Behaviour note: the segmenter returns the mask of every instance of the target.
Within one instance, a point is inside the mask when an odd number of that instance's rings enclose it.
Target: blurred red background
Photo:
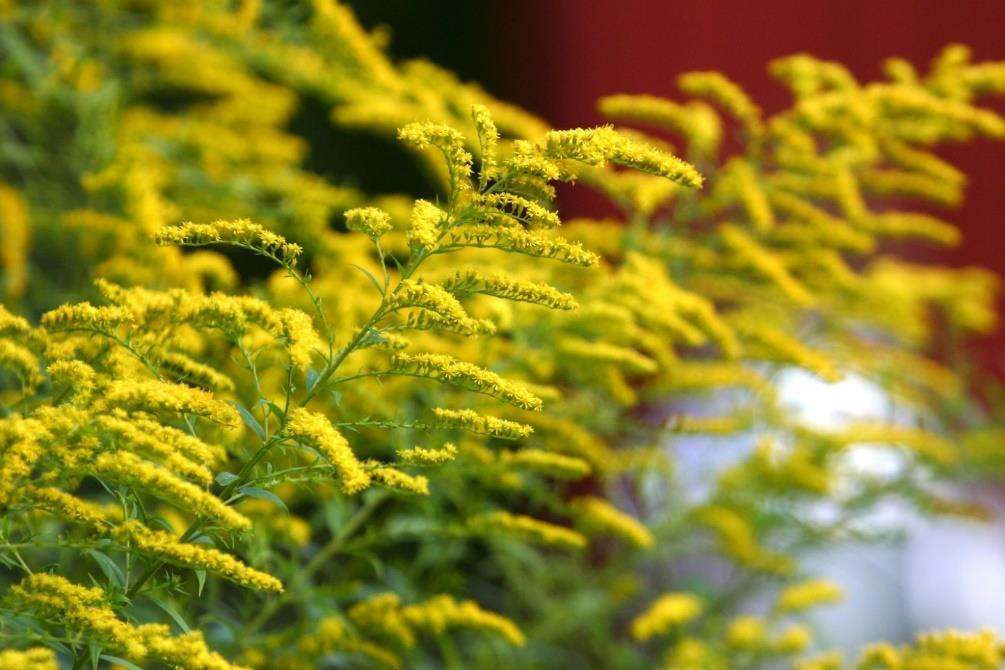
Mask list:
[[[990,0],[858,0],[824,1],[761,0],[757,2],[706,0],[690,2],[647,0],[513,0],[493,6],[493,47],[502,63],[498,94],[535,111],[559,127],[594,125],[603,120],[594,111],[596,98],[611,93],[647,93],[677,98],[676,75],[691,70],[718,69],[742,85],[769,114],[786,106],[789,94],[769,77],[765,68],[771,59],[801,51],[846,64],[861,81],[880,78],[882,60],[897,55],[923,67],[946,44],[957,41],[971,46],[975,60],[1005,60],[1005,2]],[[966,203],[959,209],[934,213],[963,227],[964,243],[957,249],[939,254],[937,259],[957,265],[981,265],[1005,274],[1005,142],[982,140],[963,146],[939,151],[971,176]],[[972,344],[983,368],[1005,381],[1005,335],[1000,327],[997,334]],[[597,205],[580,191],[564,194],[563,205],[570,214],[586,214]],[[997,98],[988,105],[1005,113],[1005,101]],[[999,313],[1005,314],[1005,300],[999,299]]]

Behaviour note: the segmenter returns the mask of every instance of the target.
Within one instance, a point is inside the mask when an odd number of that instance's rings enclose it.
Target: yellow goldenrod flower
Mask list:
[[[785,654],[792,654],[801,652],[807,649],[812,643],[813,639],[812,634],[807,627],[799,624],[794,624],[789,626],[776,635],[771,644],[772,648],[778,653]]]
[[[764,129],[761,110],[738,85],[716,72],[691,72],[678,77],[678,84],[684,92],[709,99],[727,111],[743,124],[751,142],[756,144],[764,134]]]
[[[844,666],[844,660],[842,655],[838,652],[828,652],[814,657],[796,660],[792,666],[792,670],[841,670]]]
[[[250,520],[227,506],[216,496],[196,485],[182,479],[169,471],[126,451],[119,451],[114,453],[102,453],[94,462],[94,467],[99,475],[136,486],[160,498],[173,503],[198,515],[215,519],[227,527],[236,530],[245,530],[251,527]]]
[[[814,579],[789,586],[782,590],[778,596],[775,605],[777,611],[783,613],[799,611],[823,604],[838,602],[843,598],[843,593],[840,587],[832,582],[820,579]]]
[[[363,232],[376,242],[386,233],[393,228],[390,217],[386,212],[374,207],[353,208],[344,213],[348,230]]]
[[[137,638],[133,626],[117,618],[113,610],[106,603],[106,595],[100,588],[79,586],[57,575],[42,573],[36,573],[25,578],[10,588],[10,595],[20,606],[40,611],[46,618],[53,618],[72,630],[85,632],[110,648],[123,652],[127,657],[141,659],[147,655],[147,647]]]
[[[76,497],[55,487],[30,487],[19,494],[30,500],[41,508],[51,512],[63,518],[83,525],[91,529],[102,531],[106,530],[107,522],[116,520],[117,515],[106,508]]]
[[[608,125],[596,128],[549,131],[544,137],[544,152],[549,158],[574,160],[593,166],[602,166],[608,161],[644,172],[664,177],[690,187],[700,188],[704,179],[693,166],[672,155],[622,135]]]
[[[588,476],[592,470],[590,463],[580,458],[574,457],[537,449],[522,449],[518,451],[504,450],[500,455],[503,463],[510,467],[542,474],[548,476],[562,479],[577,480]]]
[[[479,205],[496,210],[524,224],[533,229],[548,229],[558,227],[561,223],[557,214],[530,199],[509,192],[502,192],[477,196],[475,202]]]
[[[726,641],[729,646],[739,649],[750,650],[755,650],[761,647],[766,637],[766,625],[763,619],[753,616],[740,616],[731,620],[728,625],[726,635]]]
[[[527,302],[544,306],[554,309],[568,310],[575,309],[577,305],[575,298],[570,294],[562,292],[549,285],[530,281],[496,272],[489,273],[470,268],[458,271],[443,283],[444,288],[454,293],[478,293],[509,300]]]
[[[346,494],[354,494],[368,487],[370,483],[370,477],[365,471],[362,464],[356,457],[347,441],[331,424],[325,417],[302,408],[296,408],[291,411],[287,420],[286,431],[289,436],[301,441],[322,453],[333,466],[341,479],[342,489]]]
[[[603,97],[598,102],[599,111],[607,117],[646,123],[681,134],[686,138],[695,152],[702,155],[714,155],[718,151],[722,134],[722,124],[715,112],[700,102],[693,102],[683,105],[654,96],[621,94]]]
[[[434,146],[442,152],[446,160],[450,176],[451,194],[455,196],[463,191],[470,189],[470,176],[472,165],[472,156],[464,147],[464,137],[455,129],[445,125],[428,122],[415,122],[402,127],[398,132],[398,139],[418,149]]]
[[[403,463],[411,465],[439,465],[453,460],[457,456],[458,450],[454,444],[448,442],[438,449],[432,449],[420,447],[414,447],[407,449],[396,451],[398,457]]]
[[[420,604],[405,606],[401,611],[403,617],[412,627],[429,631],[435,635],[442,635],[448,628],[464,628],[492,632],[500,636],[513,645],[522,647],[525,643],[525,637],[516,624],[508,618],[483,609],[474,601],[468,600],[459,602],[447,595],[440,595]]]
[[[10,312],[6,307],[0,305],[0,334],[26,334],[30,329],[30,325],[27,320]]]
[[[799,306],[810,306],[816,301],[808,289],[792,276],[789,270],[777,256],[760,245],[752,238],[736,226],[726,224],[721,227],[720,233],[724,242],[745,262],[754,270],[771,281],[791,300]]]
[[[475,334],[484,331],[484,325],[480,320],[472,318],[464,309],[458,300],[443,286],[420,281],[406,280],[400,283],[395,293],[390,309],[395,310],[415,308],[430,312],[435,320],[428,322],[449,330],[462,334]],[[409,323],[417,327],[425,323],[420,320],[414,320]]]
[[[349,619],[357,626],[369,632],[379,634],[383,637],[391,640],[404,647],[409,647],[415,644],[415,635],[405,618],[403,614],[400,599],[397,594],[388,592],[376,595],[354,605],[347,612]]]
[[[444,211],[435,205],[425,200],[419,199],[414,202],[410,218],[410,225],[407,237],[413,252],[420,250],[430,252],[437,249],[446,215]]]
[[[302,250],[301,246],[289,242],[281,236],[244,218],[233,221],[220,220],[207,224],[185,223],[160,229],[154,236],[155,242],[160,245],[203,246],[214,244],[228,244],[251,250],[264,255],[276,258],[280,262],[291,265],[295,263]]]
[[[496,147],[499,141],[499,132],[487,107],[480,104],[472,105],[471,114],[476,130],[479,142],[481,166],[479,172],[479,185],[482,190],[486,187],[488,180],[494,178],[496,174]]]
[[[29,349],[6,338],[0,338],[0,366],[12,372],[19,378],[26,389],[31,389],[38,385],[42,379],[39,360]]]
[[[123,323],[131,321],[131,314],[118,307],[110,306],[94,307],[89,301],[71,305],[67,304],[50,311],[42,315],[41,324],[44,328],[54,331],[67,330],[111,330]]]
[[[156,380],[114,380],[104,386],[100,400],[97,404],[97,408],[140,410],[155,412],[159,411],[200,416],[224,425],[237,425],[239,421],[238,413],[233,407],[217,399],[209,392],[180,384],[169,383]]]
[[[437,426],[447,428],[459,428],[476,433],[484,434],[503,439],[519,440],[527,438],[533,431],[531,427],[525,424],[495,417],[481,415],[472,410],[458,410],[443,408],[433,408],[432,412]]]
[[[654,545],[654,539],[648,528],[639,521],[619,510],[604,499],[593,496],[584,496],[575,498],[571,502],[572,508],[578,521],[585,529],[604,532],[610,532],[623,538],[636,547],[641,548],[648,548]]]
[[[629,373],[634,374],[652,374],[658,371],[658,366],[655,361],[632,349],[600,341],[592,342],[577,338],[568,337],[560,341],[558,351],[563,356],[591,364],[604,363],[619,366]]]
[[[424,476],[410,475],[390,466],[379,466],[369,469],[369,474],[373,480],[387,487],[403,493],[423,495],[429,495],[429,480]]]
[[[640,641],[645,641],[655,636],[667,633],[673,628],[697,618],[704,611],[701,601],[693,595],[686,593],[667,593],[658,598],[642,613],[631,621],[630,630],[633,638]]]
[[[499,533],[516,537],[528,542],[568,549],[583,549],[587,543],[586,538],[576,531],[524,515],[514,515],[504,511],[498,511],[469,518],[469,526],[476,531],[488,534]]]
[[[29,239],[31,230],[28,215],[28,206],[24,199],[16,190],[0,181],[0,221],[4,222],[0,230],[0,263],[5,271],[4,294],[9,298],[16,298],[23,293],[27,285]]]
[[[23,480],[30,475],[35,464],[43,456],[43,442],[53,437],[44,422],[31,418],[22,418],[17,415],[0,420],[0,441],[2,460],[0,464],[0,505],[8,504],[15,495],[19,487],[23,485]]]
[[[441,354],[411,354],[399,352],[394,355],[392,371],[398,374],[407,374],[431,379],[459,386],[469,390],[485,394],[526,410],[540,411],[543,405],[542,401],[525,388],[494,373],[472,364],[457,360],[450,356]]]
[[[41,647],[33,647],[22,650],[11,649],[0,651],[0,670],[60,670],[54,650]]]
[[[460,247],[493,248],[503,251],[556,260],[561,262],[588,267],[598,264],[599,257],[579,244],[557,237],[550,237],[538,232],[511,228],[503,228],[487,225],[474,225],[452,230],[446,237],[445,244]]]
[[[178,565],[195,569],[202,569],[244,586],[261,590],[281,592],[283,588],[281,581],[266,573],[253,569],[232,556],[205,545],[180,542],[174,535],[161,531],[148,528],[138,521],[130,520],[115,527],[111,532],[112,536],[120,540],[131,542],[141,553]]]

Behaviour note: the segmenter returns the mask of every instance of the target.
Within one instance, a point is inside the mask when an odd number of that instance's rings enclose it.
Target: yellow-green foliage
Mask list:
[[[887,81],[860,84],[840,65],[798,54],[770,65],[795,96],[790,109],[769,117],[724,74],[695,71],[680,78],[684,102],[618,93],[599,101],[602,114],[677,135],[683,156],[636,130],[608,126],[558,130],[424,60],[395,63],[346,7],[335,2],[0,2],[0,211],[4,307],[0,311],[0,669],[65,667],[294,668],[330,667],[633,668],[832,667],[840,661],[813,655],[813,635],[797,620],[805,609],[839,599],[840,587],[814,578],[797,553],[832,541],[876,502],[897,495],[929,511],[972,512],[933,493],[933,483],[990,462],[988,419],[965,397],[968,380],[933,356],[939,326],[960,337],[993,329],[995,277],[979,269],[955,270],[900,261],[889,241],[959,242],[955,226],[906,206],[908,199],[955,205],[966,177],[931,150],[938,142],[1005,136],[1005,119],[976,105],[980,95],[1005,92],[1005,64],[973,64],[963,46],[948,47],[925,74],[892,60]],[[394,141],[431,179],[424,198],[364,191],[313,172],[306,156],[324,152],[293,121],[308,104],[330,109],[328,132]],[[875,381],[916,423],[804,426],[776,399],[775,372],[799,368],[831,383],[854,373]],[[952,633],[921,638],[916,648],[868,648],[861,669],[998,668],[1000,641]],[[697,433],[713,440],[745,435],[758,445],[720,473],[697,499],[684,493],[689,473],[675,462],[674,446]],[[559,219],[554,182],[596,189],[620,208],[624,221]],[[884,481],[843,468],[847,453],[862,442],[902,450],[900,475]],[[661,568],[682,554],[733,564],[735,583],[701,589]],[[757,619],[742,595],[780,590],[774,609]],[[834,512],[826,524],[811,511],[825,501]],[[329,157],[351,175],[357,156]]]

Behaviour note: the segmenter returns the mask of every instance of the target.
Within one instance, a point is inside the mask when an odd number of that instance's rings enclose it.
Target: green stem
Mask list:
[[[349,538],[364,524],[390,495],[387,491],[379,491],[369,498],[363,504],[340,530],[295,576],[296,581],[298,586],[303,585],[341,549]],[[244,627],[244,636],[251,636],[256,632],[274,615],[277,610],[291,598],[293,589],[288,593],[267,603],[255,618]]]

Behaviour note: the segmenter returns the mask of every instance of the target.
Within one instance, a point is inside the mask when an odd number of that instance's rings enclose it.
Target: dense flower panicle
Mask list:
[[[778,633],[772,641],[772,647],[777,653],[789,654],[801,652],[808,648],[813,643],[813,638],[812,634],[808,628],[799,624],[792,624]]]
[[[573,499],[571,504],[577,515],[577,520],[585,529],[611,533],[620,536],[638,548],[648,548],[653,546],[655,540],[652,534],[646,526],[637,520],[621,511],[605,500],[595,496],[582,496]]]
[[[526,638],[515,623],[506,617],[483,609],[476,602],[468,600],[459,602],[447,595],[440,595],[423,603],[402,607],[402,616],[412,627],[422,630],[427,630],[436,635],[441,635],[450,628],[465,628],[497,633],[512,645],[521,646],[525,644]]]
[[[833,383],[841,380],[843,375],[836,365],[828,356],[807,346],[779,329],[766,324],[763,320],[751,318],[733,322],[735,328],[745,336],[764,348],[773,356],[789,361],[817,375],[826,381]]]
[[[794,612],[804,610],[816,606],[840,601],[843,597],[843,591],[838,585],[826,580],[815,579],[788,586],[780,592],[775,603],[775,609],[779,612]]]
[[[42,647],[34,647],[22,650],[10,649],[0,651],[0,670],[59,670],[57,658],[54,652],[50,649]]]
[[[734,618],[729,623],[726,634],[726,641],[729,646],[738,649],[755,650],[762,646],[767,633],[765,621],[758,617],[746,615]]]
[[[322,349],[323,345],[322,339],[314,327],[313,319],[306,313],[296,308],[285,308],[275,312],[280,324],[279,332],[286,343],[291,362],[296,369],[303,371],[308,369],[311,365],[315,354]]]
[[[407,238],[414,253],[419,250],[429,252],[436,250],[442,233],[442,227],[445,221],[446,213],[434,204],[425,200],[419,199],[414,202],[410,217]]]
[[[18,606],[38,611],[44,619],[53,619],[70,630],[81,632],[85,637],[136,662],[148,661],[165,663],[188,670],[247,670],[239,666],[230,664],[207,647],[201,633],[196,631],[173,637],[168,626],[160,624],[146,624],[135,626],[120,619],[106,602],[106,595],[100,588],[79,586],[57,575],[37,572],[11,587],[11,597]],[[45,657],[39,654],[33,655],[44,662]]]
[[[464,147],[465,140],[462,134],[455,129],[445,125],[428,122],[415,122],[402,127],[398,132],[398,139],[419,149],[434,146],[442,152],[446,160],[451,177],[451,193],[455,195],[471,188],[470,177],[473,159],[471,155]]]
[[[485,327],[481,321],[470,316],[455,297],[444,286],[413,280],[404,280],[399,285],[394,294],[391,310],[414,308],[430,312],[435,319],[431,322],[443,328],[462,334],[476,334],[484,331]],[[420,320],[413,323],[420,325],[425,322]]]
[[[482,190],[487,184],[489,179],[494,178],[496,171],[496,148],[499,141],[499,133],[488,108],[480,104],[472,105],[471,113],[472,119],[475,126],[478,138],[480,150],[480,157],[479,184]]]
[[[456,446],[452,443],[447,442],[440,448],[434,449],[419,447],[414,447],[397,451],[398,458],[404,463],[412,465],[439,465],[452,461],[457,455],[458,451]]]
[[[348,230],[363,232],[375,241],[392,229],[390,217],[386,212],[374,207],[353,208],[344,213]]]
[[[752,224],[754,229],[762,233],[767,232],[775,226],[775,216],[768,199],[757,180],[755,172],[748,162],[738,159],[731,162],[728,166],[729,176]]]
[[[155,243],[161,245],[200,246],[220,243],[235,245],[267,255],[277,257],[280,261],[293,265],[303,249],[298,245],[290,242],[281,236],[247,219],[240,219],[232,221],[221,220],[206,224],[200,224],[188,222],[179,225],[162,228],[154,234]]]
[[[136,637],[134,627],[119,619],[106,603],[106,595],[100,588],[79,586],[57,575],[44,573],[36,573],[25,578],[10,588],[10,594],[13,600],[22,607],[38,610],[47,618],[53,618],[72,630],[83,632],[111,648],[124,653],[127,657],[140,659],[146,656],[148,648]]]
[[[427,477],[419,475],[411,475],[389,466],[376,466],[367,471],[373,480],[387,487],[403,493],[429,495],[429,481]]]
[[[340,478],[343,491],[348,494],[358,493],[370,485],[370,477],[366,472],[361,462],[357,459],[348,442],[331,424],[324,416],[302,408],[291,409],[286,425],[286,433],[291,437],[301,441],[319,451],[335,468]]]
[[[108,522],[118,520],[119,515],[107,508],[82,499],[54,487],[30,487],[19,494],[34,503],[39,507],[70,521],[81,524],[93,530],[104,531],[107,526]]]
[[[25,290],[28,279],[28,268],[26,262],[31,230],[27,203],[19,192],[5,183],[0,182],[0,221],[4,222],[0,235],[0,264],[4,271],[4,295],[9,298],[19,297]]]
[[[650,604],[648,608],[631,622],[630,629],[633,638],[640,641],[645,641],[655,636],[665,634],[675,627],[688,622],[698,617],[703,612],[703,604],[694,596],[687,593],[667,593]]]
[[[227,425],[237,425],[240,420],[236,410],[229,405],[215,398],[211,393],[189,386],[164,382],[157,380],[113,380],[103,388],[99,406],[111,410],[121,408],[154,412],[159,411],[194,415],[204,417],[214,422]]]
[[[432,412],[437,426],[447,428],[459,428],[469,431],[503,439],[520,440],[527,438],[533,433],[533,429],[528,425],[495,417],[482,415],[472,410],[460,410],[444,408],[433,408]]]
[[[143,417],[130,416],[126,413],[118,410],[109,415],[98,416],[95,420],[96,426],[117,439],[120,447],[140,453],[161,463],[169,470],[181,476],[207,486],[212,482],[213,476],[208,466],[212,464],[211,447],[203,444],[196,438]],[[187,447],[195,450],[188,453],[181,451]]]
[[[565,293],[549,285],[530,281],[496,272],[488,273],[471,268],[459,271],[443,282],[444,288],[455,293],[479,293],[509,300],[533,303],[554,309],[571,310],[577,308],[577,302],[571,294]]]
[[[4,306],[0,304],[0,334],[17,334],[21,335],[29,332],[31,327],[28,321],[22,317],[12,313]]]
[[[593,166],[602,166],[608,161],[644,172],[664,177],[690,187],[700,188],[704,179],[693,166],[674,156],[620,134],[608,125],[596,128],[549,131],[545,136],[544,147],[547,157],[574,160]]]
[[[505,511],[498,511],[473,517],[468,520],[469,525],[473,530],[490,535],[499,534],[512,536],[531,543],[573,550],[584,548],[587,543],[586,538],[581,534],[568,528],[523,515],[515,515]]]
[[[798,305],[809,306],[815,302],[813,295],[803,284],[793,277],[789,270],[781,260],[736,226],[726,224],[721,228],[720,233],[724,242],[746,263],[755,271],[775,284],[784,295]]]
[[[478,196],[476,200],[477,204],[494,209],[534,229],[548,229],[558,227],[561,223],[557,214],[534,201],[513,193],[502,192]]]
[[[709,505],[694,511],[695,520],[714,531],[724,553],[739,564],[752,570],[784,575],[789,574],[793,566],[791,557],[769,551],[760,544],[750,521],[737,511],[721,505]]]
[[[114,528],[111,532],[118,540],[132,542],[141,553],[181,566],[207,571],[244,586],[260,590],[280,592],[284,589],[281,583],[277,578],[248,566],[232,556],[209,546],[182,542],[175,536],[165,532],[148,528],[138,521],[129,520]]]
[[[630,374],[652,374],[658,370],[658,364],[653,360],[633,349],[600,341],[593,342],[575,338],[567,338],[559,344],[558,350],[560,355],[590,363],[603,363],[615,365],[623,369]]]
[[[403,616],[400,597],[394,593],[388,592],[375,595],[353,605],[347,612],[349,619],[358,627],[392,641],[399,645],[407,647],[414,646],[417,637]]]
[[[720,106],[741,122],[749,135],[751,141],[756,142],[764,133],[761,110],[739,86],[718,72],[693,72],[682,75],[678,80],[679,87],[686,93],[706,98]]]
[[[868,443],[901,445],[936,463],[945,465],[953,463],[958,457],[958,450],[952,443],[937,435],[919,428],[889,424],[857,422],[828,437],[842,444]]]
[[[538,473],[543,475],[561,479],[578,480],[587,476],[592,472],[592,467],[588,461],[579,458],[537,449],[523,449],[515,451],[508,450],[501,452],[500,456],[502,460],[508,467]]]
[[[599,261],[599,257],[576,242],[571,242],[559,237],[549,236],[533,231],[509,228],[500,228],[488,225],[464,226],[451,232],[446,237],[445,244],[460,247],[489,248],[559,261],[565,263],[587,267],[596,265]]]
[[[0,505],[8,504],[24,481],[31,473],[37,461],[43,456],[44,442],[53,437],[44,423],[32,418],[25,418],[14,415],[0,420]]]
[[[44,328],[54,331],[67,330],[111,330],[120,325],[131,321],[131,315],[126,311],[116,306],[104,306],[96,307],[88,302],[82,302],[74,305],[67,304],[50,311],[42,315],[41,324]]]
[[[696,152],[703,155],[714,155],[718,150],[722,134],[722,125],[716,113],[700,102],[691,102],[684,105],[653,96],[620,94],[602,97],[598,102],[599,111],[607,117],[632,121],[648,124],[683,135]]]
[[[94,467],[99,475],[109,477],[115,480],[130,483],[168,501],[179,505],[197,515],[215,519],[227,527],[236,530],[248,530],[251,526],[251,521],[227,505],[213,494],[188,481],[183,480],[170,471],[143,459],[130,452],[119,451],[101,454],[94,462]]]
[[[924,633],[918,636],[913,644],[897,648],[885,643],[872,645],[863,652],[856,665],[854,670],[925,670],[929,668],[944,668],[956,670],[994,670],[1000,667],[1003,659],[1002,640],[990,629],[972,633],[952,630]]]
[[[39,360],[31,350],[6,338],[0,338],[0,366],[14,373],[22,382],[26,388],[35,388],[42,380]]]
[[[399,352],[394,355],[392,371],[399,374],[409,374],[432,379],[489,395],[520,408],[539,412],[543,405],[542,400],[522,386],[476,365],[460,361],[450,356],[441,354],[411,354]]]

